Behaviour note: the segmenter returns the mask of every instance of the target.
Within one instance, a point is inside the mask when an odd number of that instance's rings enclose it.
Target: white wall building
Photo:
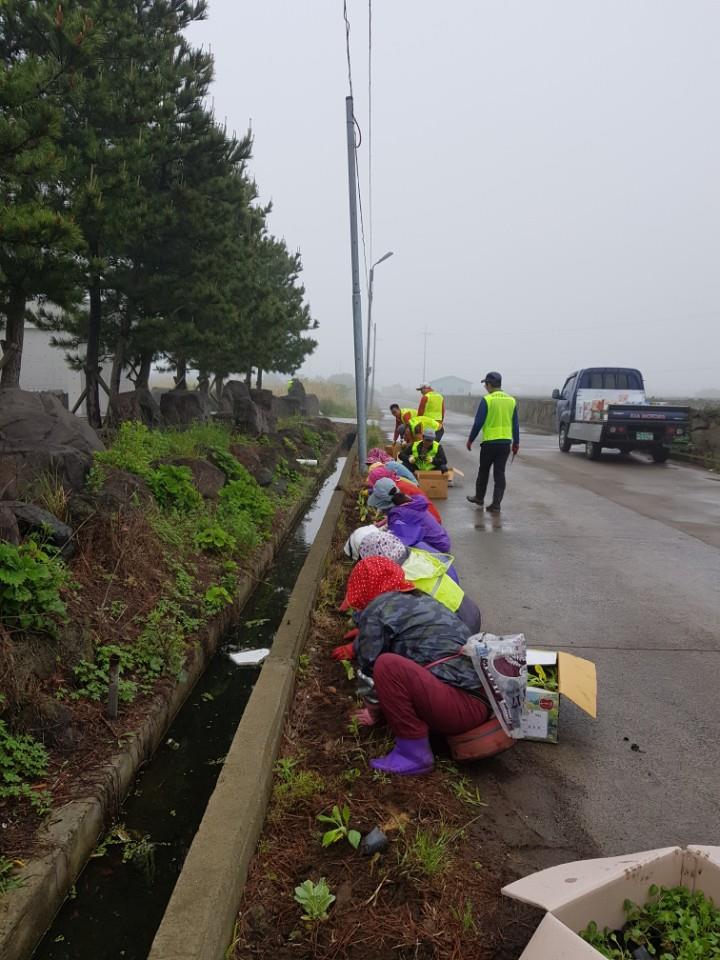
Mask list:
[[[70,369],[65,359],[65,349],[54,347],[50,344],[51,337],[58,334],[39,329],[30,322],[25,322],[24,343],[20,382],[21,389],[33,391],[58,390],[67,393],[69,410],[72,410],[79,399],[84,388],[84,373]],[[134,385],[123,374],[120,387],[121,391],[134,389]],[[100,402],[103,416],[106,412],[108,399],[101,387],[100,394]],[[110,364],[103,367],[103,377],[107,384],[110,374]],[[79,416],[84,416],[84,404],[77,411]]]

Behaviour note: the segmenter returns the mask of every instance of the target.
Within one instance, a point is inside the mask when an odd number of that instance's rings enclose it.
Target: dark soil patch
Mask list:
[[[356,526],[356,489],[350,492],[334,545],[334,556],[323,583],[306,651],[310,661],[301,668],[295,699],[285,732],[280,762],[263,835],[249,873],[239,914],[234,955],[238,960],[252,958],[335,960],[517,960],[537,924],[540,913],[503,899],[499,888],[513,873],[503,866],[497,843],[486,847],[483,835],[485,798],[463,794],[469,785],[456,765],[441,759],[433,773],[421,778],[393,778],[373,773],[367,760],[387,752],[392,740],[386,728],[356,729],[349,720],[356,707],[354,684],[328,655],[348,627],[347,620],[336,611],[350,568],[340,553],[348,531]],[[321,844],[323,827],[315,817],[347,802],[351,812],[351,826],[364,833],[379,825],[389,838],[388,848],[370,858],[364,857],[344,840],[324,849]],[[315,882],[324,877],[336,898],[326,921],[310,924],[301,919],[302,908],[294,901],[294,888],[309,878]],[[419,851],[424,846],[440,845],[435,865]]]

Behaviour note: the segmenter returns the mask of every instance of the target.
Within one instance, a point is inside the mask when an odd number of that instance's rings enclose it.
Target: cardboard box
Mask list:
[[[528,685],[522,719],[523,739],[554,743],[558,742],[560,701],[560,694],[566,696],[594,719],[597,715],[597,682],[595,665],[591,662],[567,653],[534,649],[527,649],[527,665],[531,674],[533,667],[538,665],[557,677],[557,689],[552,690]]]
[[[720,846],[691,845],[686,849],[671,847],[622,856],[569,863],[538,872],[503,888],[504,895],[545,909],[547,912],[519,960],[598,960],[602,955],[577,934],[594,920],[600,929],[618,930],[625,923],[624,900],[628,899],[641,905],[648,902],[650,885],[670,887],[682,885],[693,891],[701,891],[716,903],[720,903]]]
[[[447,499],[448,495],[448,475],[439,471],[418,471],[417,476],[419,482],[420,490],[428,497],[432,499]]]

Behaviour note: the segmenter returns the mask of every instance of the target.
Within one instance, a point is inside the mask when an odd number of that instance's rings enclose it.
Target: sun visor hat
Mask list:
[[[368,499],[368,506],[383,511],[388,511],[393,505],[392,497],[399,491],[394,482],[394,481],[388,478],[380,478],[374,485],[373,490]]]
[[[363,540],[372,532],[377,532],[377,528],[373,525],[368,525],[357,528],[350,536],[344,546],[344,554],[355,562],[360,558],[360,546]]]
[[[423,429],[423,439],[435,440],[436,436],[436,431],[430,428]]]

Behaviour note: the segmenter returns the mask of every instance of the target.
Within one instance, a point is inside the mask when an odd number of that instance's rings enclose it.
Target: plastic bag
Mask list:
[[[526,641],[523,634],[502,636],[484,633],[471,636],[462,649],[462,653],[471,659],[500,724],[510,737],[517,738],[522,737],[521,722],[527,684]]]

